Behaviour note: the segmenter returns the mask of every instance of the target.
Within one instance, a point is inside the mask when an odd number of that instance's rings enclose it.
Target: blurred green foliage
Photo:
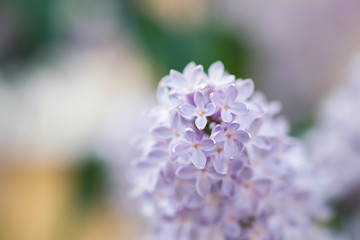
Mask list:
[[[109,183],[108,174],[108,170],[105,164],[105,162],[96,155],[91,153],[90,153],[84,157],[83,162],[78,171],[75,178],[74,187],[75,201],[79,207],[76,209],[81,209],[86,211],[91,205],[95,204],[104,200],[104,198],[107,194]]]
[[[221,60],[227,68],[229,72],[238,76],[243,76],[250,77],[252,66],[253,49],[251,43],[246,34],[240,37],[233,31],[229,31],[220,21],[210,20],[204,25],[193,30],[185,31],[179,31],[174,28],[170,28],[152,18],[144,9],[139,7],[138,1],[124,0],[117,0],[120,5],[121,15],[126,21],[130,31],[138,42],[149,55],[153,63],[158,79],[162,76],[168,74],[169,69],[175,69],[180,71],[191,61],[201,64],[207,69],[209,65],[217,60]]]
[[[3,66],[9,63],[16,62],[20,62],[30,58],[45,44],[52,38],[52,10],[56,1],[57,0],[0,0],[0,13],[3,24],[2,28],[8,30],[4,33],[8,35],[3,36],[3,41],[8,41],[3,43],[4,47],[0,53],[0,66]],[[1,33],[1,26],[0,28],[0,35]]]

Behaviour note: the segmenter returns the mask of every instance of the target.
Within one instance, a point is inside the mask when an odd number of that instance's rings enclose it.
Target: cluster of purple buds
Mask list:
[[[330,239],[314,222],[320,213],[318,206],[312,202],[311,192],[306,189],[301,173],[304,159],[300,153],[302,149],[296,140],[288,136],[288,125],[284,118],[276,116],[281,108],[278,102],[268,102],[261,93],[254,93],[254,85],[252,80],[237,79],[226,72],[221,62],[214,62],[206,74],[202,66],[194,63],[188,64],[182,73],[172,70],[169,75],[162,79],[158,88],[157,95],[159,104],[148,112],[152,126],[150,133],[137,143],[141,146],[142,155],[135,162],[132,175],[134,186],[133,193],[142,200],[141,211],[151,219],[152,226],[147,239],[200,240],[240,240],[255,239],[264,240],[287,239]]]

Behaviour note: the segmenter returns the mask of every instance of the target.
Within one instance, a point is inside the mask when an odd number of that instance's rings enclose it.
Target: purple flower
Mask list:
[[[168,87],[177,92],[181,94],[188,94],[193,92],[197,89],[201,89],[205,86],[204,81],[205,75],[203,71],[203,67],[200,65],[196,66],[195,63],[191,62],[184,69],[183,73],[173,70],[170,71],[170,77],[166,79],[165,83],[167,87]]]
[[[159,105],[151,111],[151,132],[136,144],[141,146],[142,155],[136,163],[131,174],[137,196],[142,200],[142,206],[153,225],[148,240],[181,239],[185,240],[194,239],[198,240],[221,239],[225,240],[244,239],[289,239],[296,240],[309,239],[320,240],[329,238],[314,238],[314,232],[318,232],[317,218],[319,214],[318,207],[322,205],[313,194],[316,184],[305,184],[313,178],[304,167],[308,161],[303,158],[301,145],[288,136],[284,121],[273,116],[279,111],[279,105],[272,105],[260,94],[254,94],[254,85],[251,79],[235,81],[235,77],[226,73],[222,62],[216,62],[210,66],[207,75],[201,67],[191,63],[185,68],[183,73],[173,71],[161,81],[158,89]]]
[[[233,84],[229,86],[228,86],[225,91],[224,96],[223,96],[218,92],[214,92],[210,94],[210,98],[213,103],[218,107],[221,109],[221,116],[224,122],[229,123],[233,120],[233,116],[232,114],[239,116],[241,116],[247,113],[247,107],[244,103],[240,102],[237,102],[236,100],[238,93],[234,85]]]
[[[218,61],[210,65],[208,72],[208,77],[206,78],[206,82],[211,86],[213,86],[219,88],[219,87],[228,85],[234,82],[235,78],[234,75],[230,75],[226,73],[225,72],[224,66],[222,62]]]
[[[214,128],[211,137],[216,143],[220,143],[224,142],[224,152],[227,157],[234,157],[238,152],[242,151],[243,147],[243,143],[249,141],[250,137],[248,133],[246,131],[240,130],[239,131],[240,124],[236,123],[231,123],[227,125],[226,130],[223,129],[222,126],[218,126]]]
[[[184,133],[187,142],[177,144],[173,149],[173,151],[176,155],[181,156],[185,156],[190,155],[190,159],[194,166],[199,169],[204,169],[207,161],[206,158],[206,152],[213,150],[215,146],[213,140],[209,139],[200,139],[198,134],[193,130],[191,128],[187,128]]]
[[[179,107],[180,112],[184,115],[190,117],[196,117],[195,123],[196,127],[200,130],[204,129],[207,123],[207,119],[206,117],[213,115],[215,111],[215,105],[212,103],[207,103],[207,101],[205,97],[200,91],[196,91],[193,98],[195,105],[196,106],[194,106],[190,104],[184,104]]]
[[[212,181],[219,181],[220,178],[221,180],[221,176],[216,173],[212,168],[207,168],[200,170],[199,169],[192,166],[193,165],[187,165],[189,166],[180,167],[180,168],[176,170],[176,175],[180,178],[185,180],[196,179],[195,186],[196,191],[201,197],[205,197],[210,191]]]
[[[253,121],[249,127],[248,131],[250,135],[250,140],[244,144],[247,151],[250,160],[254,160],[255,154],[256,149],[265,150],[269,150],[271,147],[271,143],[269,138],[265,136],[262,136],[258,134],[262,124],[262,121],[258,118],[254,120]]]

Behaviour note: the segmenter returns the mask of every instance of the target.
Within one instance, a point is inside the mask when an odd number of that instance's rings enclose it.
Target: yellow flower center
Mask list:
[[[194,146],[197,147],[200,145],[198,143],[194,143]]]
[[[217,148],[216,150],[217,152],[221,152],[221,148]]]
[[[226,110],[227,108],[227,106],[223,105],[223,109]]]
[[[205,115],[201,112],[198,114],[201,116]]]

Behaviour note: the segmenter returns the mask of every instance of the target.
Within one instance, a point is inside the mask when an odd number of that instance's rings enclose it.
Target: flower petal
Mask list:
[[[218,92],[214,92],[210,94],[210,100],[217,106],[221,108],[222,108],[223,104],[223,100],[219,93]]]
[[[210,151],[214,149],[215,148],[215,144],[213,140],[211,139],[203,139],[199,142],[199,146],[202,150],[206,151]]]
[[[197,178],[196,185],[196,190],[198,194],[202,197],[204,197],[210,192],[211,184],[209,179],[206,175],[202,174]]]
[[[254,146],[260,149],[267,150],[269,150],[271,147],[271,140],[270,142],[269,138],[262,136],[258,136],[254,138],[253,139],[252,141]]]
[[[229,197],[233,197],[235,194],[235,190],[236,184],[235,186],[235,181],[233,180],[229,177],[225,177],[222,182],[221,189],[221,190],[225,195]]]
[[[196,132],[192,129],[190,128],[186,128],[185,132],[184,133],[185,137],[189,142],[193,143],[198,141],[198,136]]]
[[[183,75],[179,72],[175,70],[171,70],[170,73],[170,81],[168,81],[168,83],[169,87],[177,89],[178,88],[182,88],[186,86],[186,80]]]
[[[206,99],[204,95],[200,91],[196,91],[194,95],[194,99],[193,97],[195,105],[200,109],[201,109],[205,106],[206,102]]]
[[[234,102],[237,96],[237,94],[238,94],[236,89],[234,85],[232,83],[225,91],[225,104],[228,105],[229,105]]]
[[[238,147],[236,143],[232,140],[230,140],[226,139],[224,145],[224,151],[226,156],[230,157],[234,157],[238,152]]]
[[[173,134],[172,135],[172,130],[169,128],[162,126],[154,128],[151,132],[152,133],[154,137],[161,139],[167,139],[172,138]]]
[[[241,143],[244,143],[249,141],[250,139],[250,135],[245,131],[241,130],[237,130],[236,132],[232,134],[233,139]]]
[[[240,126],[240,124],[238,123],[231,123],[229,124],[228,124],[227,128],[227,132],[233,132],[239,128]]]
[[[165,151],[161,149],[157,149],[153,150],[147,154],[148,159],[154,161],[166,161],[168,159],[169,155],[168,156],[168,151]]]
[[[242,81],[239,80],[235,83],[239,83],[236,85],[238,93],[238,98],[241,100],[245,100],[247,99],[253,94],[254,90],[254,83],[251,79],[247,79]]]
[[[188,154],[189,153],[190,147],[191,145],[188,143],[181,143],[176,145],[175,145],[172,151],[177,155],[179,156],[183,156]]]
[[[179,109],[181,113],[187,116],[194,116],[198,113],[196,113],[196,109],[193,105],[189,104],[184,104],[180,106]]]
[[[205,110],[203,113],[205,116],[210,116],[214,114],[216,109],[216,106],[212,103],[210,103],[206,105]]]
[[[226,123],[230,123],[233,119],[233,117],[230,111],[228,110],[222,109],[221,112],[221,116],[224,122]]]
[[[255,119],[254,119],[250,125],[248,130],[251,135],[251,137],[255,137],[253,136],[256,135],[260,128],[262,124],[262,120],[258,118],[257,118]]]
[[[215,170],[219,173],[222,174],[226,174],[228,170],[228,164],[227,159],[223,156],[216,155],[214,158],[214,162],[213,162]]]
[[[182,179],[186,180],[191,179],[195,179],[197,174],[199,170],[192,166],[183,166],[185,167],[181,167],[176,170],[176,176],[177,176]]]
[[[237,102],[235,103],[233,103],[229,108],[230,112],[231,112],[236,115],[239,116],[241,116],[247,113],[248,112],[247,105],[243,103]]]
[[[213,133],[211,136],[211,137],[216,143],[223,142],[225,140],[226,134],[224,131],[220,131]]]
[[[195,121],[195,123],[196,127],[200,130],[203,130],[205,127],[207,123],[207,118],[204,116],[198,116]]]
[[[204,169],[206,164],[206,157],[204,153],[199,149],[195,149],[192,151],[191,160],[191,161],[196,168],[200,169]]]
[[[211,78],[215,78],[217,79],[221,78],[221,77],[224,73],[224,66],[222,62],[221,61],[217,61],[212,64],[211,64],[209,68],[208,73]]]

